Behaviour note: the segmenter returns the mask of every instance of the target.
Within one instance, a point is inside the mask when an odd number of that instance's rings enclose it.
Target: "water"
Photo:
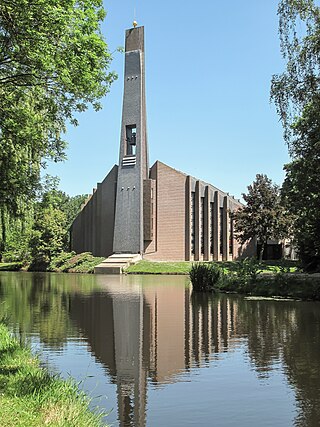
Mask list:
[[[93,399],[92,404],[110,413],[104,420],[115,426],[219,426],[260,426],[292,426],[311,427],[320,425],[320,304],[311,302],[261,300],[222,295],[192,294],[185,277],[173,276],[109,276],[16,273],[0,273],[0,317],[8,313],[10,328],[22,338],[29,340],[35,353],[40,351],[42,361],[64,377],[73,376]]]

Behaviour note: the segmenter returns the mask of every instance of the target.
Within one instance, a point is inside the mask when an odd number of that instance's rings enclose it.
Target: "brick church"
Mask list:
[[[109,256],[113,254],[139,254],[146,260],[230,260],[253,254],[254,248],[240,246],[234,237],[233,224],[230,213],[242,206],[240,202],[212,185],[181,172],[159,161],[149,168],[146,120],[144,39],[144,27],[136,27],[126,31],[124,89],[119,164],[114,166],[87,201],[73,223],[71,230],[71,249],[77,253],[89,251],[95,256]]]

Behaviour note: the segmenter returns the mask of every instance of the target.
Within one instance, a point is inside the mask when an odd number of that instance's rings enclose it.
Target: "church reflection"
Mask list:
[[[21,338],[38,335],[46,350],[63,354],[70,341],[82,335],[95,359],[100,361],[117,390],[119,422],[121,426],[146,426],[146,412],[149,387],[156,388],[167,384],[186,380],[186,375],[196,367],[211,367],[214,359],[225,359],[223,353],[242,347],[251,369],[262,383],[278,370],[285,375],[288,389],[294,390],[296,415],[295,426],[304,427],[318,426],[320,418],[320,343],[320,302],[274,301],[242,298],[234,295],[192,294],[184,277],[166,276],[116,276],[14,273],[0,274],[0,318],[7,318],[11,327]],[[238,377],[235,370],[235,382]]]
[[[237,306],[228,298],[217,299],[204,294],[192,295],[189,287],[176,286],[174,278],[166,277],[165,284],[163,278],[155,278],[146,285],[142,285],[143,277],[140,281],[137,277],[101,277],[99,285],[104,292],[91,294],[85,298],[75,295],[72,299],[70,315],[86,337],[92,353],[105,367],[113,382],[117,385],[118,403],[118,416],[121,426],[144,426],[146,422],[147,385],[149,380],[155,386],[178,381],[180,374],[184,373],[193,366],[200,366],[207,363],[214,353],[225,351],[231,345],[230,338],[236,331]]]

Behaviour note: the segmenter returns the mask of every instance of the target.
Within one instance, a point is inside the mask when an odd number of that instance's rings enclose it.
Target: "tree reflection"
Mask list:
[[[176,283],[176,278],[115,277],[106,279],[85,275],[0,273],[0,317],[9,313],[11,325],[23,336],[32,332],[39,333],[41,341],[53,349],[63,348],[69,337],[81,334],[87,341],[91,352],[103,365],[117,389],[118,403],[118,416],[121,426],[145,425],[149,382],[155,387],[179,381],[180,377],[196,367],[209,367],[214,359],[219,360],[225,352],[235,349],[240,345],[245,345],[251,365],[262,381],[281,365],[289,383],[295,391],[297,408],[299,412],[295,422],[296,426],[318,426],[320,418],[320,343],[320,303],[260,300],[205,293],[191,293],[189,287]]]
[[[2,303],[0,306],[0,318],[5,317],[9,319],[9,323],[18,331],[22,339],[28,334],[32,332],[38,332],[42,342],[54,349],[60,349],[67,341],[68,336],[72,334],[75,330],[72,326],[69,316],[69,308],[71,299],[73,294],[79,292],[81,293],[91,291],[93,287],[93,281],[84,276],[85,280],[82,281],[71,277],[67,279],[64,275],[54,275],[38,273],[21,273],[17,274],[5,273],[0,274],[0,299]]]

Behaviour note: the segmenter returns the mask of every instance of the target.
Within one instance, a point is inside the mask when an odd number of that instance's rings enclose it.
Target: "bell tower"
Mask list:
[[[117,253],[143,253],[144,247],[143,202],[143,186],[144,180],[148,179],[149,169],[146,124],[145,77],[144,46],[144,27],[135,27],[126,31],[125,50],[124,90],[119,160],[117,184],[113,251]]]

